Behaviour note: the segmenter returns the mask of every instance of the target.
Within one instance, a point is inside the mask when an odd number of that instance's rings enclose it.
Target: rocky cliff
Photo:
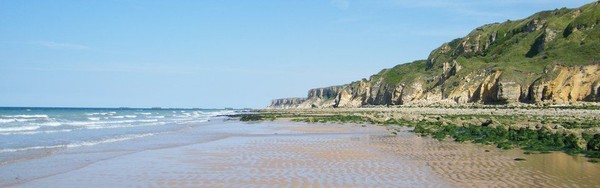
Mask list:
[[[302,103],[306,101],[306,98],[284,98],[280,99],[276,99],[272,100],[270,107],[273,108],[279,108],[283,109],[292,108],[298,108]]]
[[[600,102],[600,25],[600,4],[595,2],[576,9],[559,9],[537,13],[525,19],[485,25],[474,30],[466,36],[444,44],[432,51],[427,59],[399,65],[390,69],[385,69],[367,79],[340,86],[329,87],[310,90],[307,99],[294,107],[301,108],[348,107],[358,107],[376,105],[459,105],[472,103],[491,104],[509,104],[520,103],[543,104],[569,104],[585,102]],[[273,103],[270,107],[279,107],[278,103]]]

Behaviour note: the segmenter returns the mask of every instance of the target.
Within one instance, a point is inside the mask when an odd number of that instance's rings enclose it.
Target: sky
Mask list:
[[[444,43],[467,34],[476,27],[486,24],[524,18],[536,12],[564,7],[575,8],[594,1],[588,0],[423,0],[419,1],[399,0],[310,0],[303,1],[261,0],[254,1],[164,0],[113,0],[67,1],[61,0],[41,1],[0,0],[0,106],[55,107],[169,107],[202,108],[246,107],[261,108],[268,106],[272,98],[306,97],[308,89],[343,84],[369,77],[383,69],[404,63],[426,58],[431,51]]]

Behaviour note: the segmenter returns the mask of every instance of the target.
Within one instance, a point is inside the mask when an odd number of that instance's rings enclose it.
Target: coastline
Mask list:
[[[349,187],[382,186],[420,187],[425,186],[461,187],[482,186],[591,186],[600,184],[596,178],[600,175],[600,166],[587,162],[581,157],[571,156],[558,152],[540,155],[526,155],[520,150],[502,150],[489,146],[449,141],[439,141],[412,133],[410,128],[404,128],[395,135],[390,135],[386,127],[363,123],[306,123],[283,120],[256,122],[244,122],[222,117],[200,125],[169,134],[142,138],[131,141],[63,151],[48,157],[36,159],[40,163],[67,159],[71,162],[91,160],[83,165],[65,171],[31,179],[9,170],[4,166],[0,166],[1,172],[20,176],[20,180],[1,186],[36,187],[51,184],[60,187],[100,186],[155,186],[178,187],[204,186],[211,187],[260,186],[332,186]],[[139,147],[142,142],[153,147],[134,151],[126,149]],[[12,170],[27,167],[26,162],[13,166]],[[525,157],[527,161],[514,161],[515,157]],[[58,163],[53,163],[39,169],[55,167]]]

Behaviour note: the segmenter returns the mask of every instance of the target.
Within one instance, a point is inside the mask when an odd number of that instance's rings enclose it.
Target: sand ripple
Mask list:
[[[327,124],[313,125],[278,123],[271,128],[272,123],[267,123],[270,128],[262,134],[237,134],[215,141],[173,148],[150,150],[97,162],[82,169],[30,182],[24,186],[37,187],[51,184],[57,187],[83,187],[92,185],[102,187],[282,187],[593,187],[600,184],[600,165],[589,163],[578,158],[559,153],[539,155],[523,155],[521,151],[501,151],[491,147],[472,144],[463,144],[452,142],[441,142],[428,138],[422,138],[408,132],[401,132],[396,136],[391,136],[381,127],[353,125],[335,125]],[[515,162],[514,157],[526,157],[527,161]],[[240,126],[260,126],[256,124],[241,124]],[[285,132],[290,134],[274,134],[274,132]],[[490,152],[484,152],[487,148]]]

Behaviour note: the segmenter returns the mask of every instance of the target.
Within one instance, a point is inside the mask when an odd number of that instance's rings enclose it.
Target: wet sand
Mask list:
[[[369,125],[365,127],[354,124],[310,124],[286,122],[245,123],[234,121],[217,122],[168,135],[140,139],[136,142],[128,142],[96,149],[59,151],[51,156],[4,166],[0,166],[0,175],[6,176],[8,171],[19,173],[19,180],[3,179],[3,183],[17,187],[121,187],[149,186],[168,187],[349,187],[550,187],[594,187],[600,184],[600,164],[588,163],[586,158],[570,156],[560,152],[548,154],[524,155],[521,150],[502,151],[490,146],[442,141],[419,137],[407,131],[391,137],[384,127]],[[16,170],[30,165],[66,157],[79,160],[89,159],[88,163],[38,177],[25,174],[27,170]],[[152,143],[161,147],[144,146],[142,150],[134,149],[144,143]],[[527,161],[514,161],[515,157],[523,157]],[[120,154],[109,155],[115,152]]]

